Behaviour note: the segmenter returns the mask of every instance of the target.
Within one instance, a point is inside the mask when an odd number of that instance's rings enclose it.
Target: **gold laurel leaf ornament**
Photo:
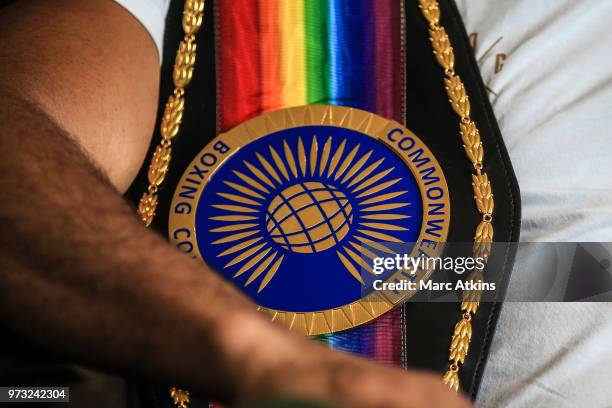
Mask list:
[[[158,198],[157,194],[158,188],[164,181],[170,165],[172,148],[172,139],[178,135],[182,121],[185,102],[184,97],[185,89],[189,84],[192,78],[196,59],[196,34],[202,25],[205,0],[186,0],[184,4],[182,22],[184,37],[181,41],[175,57],[173,72],[174,91],[169,97],[163,113],[160,126],[161,142],[156,148],[149,164],[148,177],[149,185],[147,190],[141,197],[137,210],[138,215],[146,227],[150,226],[155,216],[158,203]],[[169,392],[174,404],[178,408],[187,408],[190,401],[189,391],[175,387],[171,387]]]
[[[438,63],[444,71],[444,83],[452,109],[459,117],[459,131],[466,156],[471,163],[475,172],[472,177],[475,205],[482,218],[475,230],[474,243],[472,254],[475,258],[481,258],[486,262],[489,257],[493,240],[494,229],[492,223],[493,219],[494,201],[491,185],[488,176],[483,170],[484,149],[477,126],[470,116],[470,102],[463,82],[454,69],[454,54],[450,40],[444,28],[439,24],[440,16],[438,0],[419,0],[419,6],[429,25],[429,33],[433,51]],[[460,307],[462,316],[456,325],[451,340],[449,351],[449,367],[443,377],[443,382],[457,392],[460,386],[459,374],[460,368],[468,354],[472,331],[471,319],[478,309],[480,302],[480,291],[472,290],[466,290]],[[481,270],[474,270],[468,281],[477,282],[485,282]]]

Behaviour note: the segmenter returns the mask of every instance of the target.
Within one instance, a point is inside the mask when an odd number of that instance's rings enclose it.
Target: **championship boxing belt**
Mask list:
[[[148,160],[127,195],[135,203],[143,220],[165,235],[183,251],[200,258],[250,296],[271,318],[337,348],[385,363],[440,372],[446,383],[475,399],[501,305],[495,301],[479,302],[474,293],[455,302],[404,301],[419,297],[412,293],[378,295],[362,288],[369,282],[368,254],[383,255],[398,242],[426,252],[422,243],[474,243],[472,251],[450,250],[455,255],[486,255],[488,267],[475,271],[472,280],[495,278],[497,298],[502,298],[514,260],[512,246],[488,244],[517,242],[520,223],[520,195],[511,165],[457,9],[451,0],[301,0],[283,1],[209,0],[204,8],[201,1],[172,0],[167,20],[158,120],[161,125],[152,142]],[[39,351],[3,330],[0,364],[0,383],[71,386],[71,401],[113,401],[130,406],[167,406],[184,401],[185,391],[175,390],[170,399],[167,390],[128,383]],[[190,407],[207,406],[206,396],[191,395]],[[422,271],[415,279],[430,279],[432,271]]]
[[[185,16],[198,19],[197,5],[173,1],[167,22],[159,118],[161,125],[150,151],[151,162],[144,167],[129,194],[139,206],[142,219],[170,238],[182,251],[201,259],[252,298],[273,319],[337,348],[387,363],[439,371],[449,385],[475,397],[501,304],[494,302],[404,302],[412,293],[382,296],[363,289],[367,275],[367,254],[391,252],[393,243],[410,243],[413,255],[424,243],[475,242],[473,255],[485,253],[489,267],[477,272],[486,275],[494,266],[498,298],[504,291],[515,253],[506,245],[487,253],[487,242],[517,242],[520,218],[520,202],[516,181],[458,12],[452,2],[418,1],[220,1],[207,3],[196,38],[185,25]],[[398,280],[398,273],[382,277],[388,281]],[[427,279],[432,271],[425,271],[415,279]]]
[[[491,249],[489,243],[518,241],[521,203],[517,183],[458,11],[453,1],[343,0],[277,1],[217,0],[199,11],[197,2],[172,1],[167,21],[158,120],[161,125],[153,140],[147,162],[128,193],[145,221],[190,255],[202,260],[249,296],[272,319],[336,348],[385,363],[437,371],[449,385],[475,398],[500,309],[500,302],[478,302],[478,297],[451,302],[405,302],[413,293],[381,295],[364,289],[368,276],[367,255],[393,253],[393,244],[406,243],[412,254],[443,247],[446,242],[474,243],[472,255],[484,255],[489,265],[472,277],[479,281],[494,267],[498,296],[503,295],[515,256],[509,245]],[[433,272],[425,270],[412,279],[426,280]],[[400,277],[397,270],[382,279],[390,282]],[[191,395],[191,406],[207,403]]]

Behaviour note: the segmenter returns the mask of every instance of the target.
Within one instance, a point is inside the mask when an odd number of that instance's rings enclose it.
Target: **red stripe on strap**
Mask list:
[[[217,75],[218,85],[218,103],[220,131],[225,131],[256,115],[261,113],[262,99],[262,84],[258,43],[259,39],[257,2],[252,0],[222,0],[217,3],[217,16],[219,17],[217,25],[218,69]]]

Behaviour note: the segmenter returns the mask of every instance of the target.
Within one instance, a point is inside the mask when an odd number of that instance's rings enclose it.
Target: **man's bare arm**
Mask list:
[[[381,367],[327,350],[272,325],[254,311],[252,304],[232,287],[202,265],[177,251],[160,237],[144,228],[120,195],[141,164],[152,126],[158,77],[154,46],[141,27],[124,11],[109,0],[32,0],[18,2],[0,14],[0,271],[0,320],[20,335],[39,345],[89,364],[138,374],[155,381],[185,385],[214,397],[236,399],[265,395],[296,394],[322,398],[350,406],[407,406],[459,406],[463,403],[444,388],[438,378]]]
[[[142,227],[118,191],[125,189],[140,167],[152,132],[157,100],[159,62],[155,46],[144,29],[125,10],[111,1],[46,0],[17,2],[0,12],[0,151],[3,157],[0,161],[0,311],[3,321],[22,335],[56,351],[71,354],[83,361],[115,369],[141,367],[164,380],[191,382],[196,377],[200,384],[229,394],[227,383],[221,383],[228,375],[211,374],[225,365],[217,359],[225,355],[215,337],[224,330],[215,326],[217,312],[231,317],[231,311],[254,315],[251,304],[212,273],[202,273],[200,265],[175,251],[171,246]]]
[[[249,303],[238,293],[212,273],[203,273],[201,265],[176,251],[158,236],[146,230],[134,216],[133,211],[101,173],[96,170],[77,144],[42,112],[27,102],[2,94],[0,105],[0,149],[4,156],[0,163],[0,318],[21,335],[45,347],[69,355],[82,361],[115,369],[142,370],[141,374],[164,381],[202,382],[194,385],[229,391],[219,380],[227,377],[204,367],[223,368],[226,364],[218,359],[226,354],[219,338],[225,330],[216,316],[223,315],[231,320],[232,312],[258,319]]]

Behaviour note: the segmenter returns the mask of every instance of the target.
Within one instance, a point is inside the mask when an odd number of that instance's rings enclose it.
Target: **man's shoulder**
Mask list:
[[[170,4],[170,0],[113,0],[122,6],[136,18],[147,30],[156,43],[159,54],[161,59],[162,53],[163,39],[165,27],[165,19]]]

